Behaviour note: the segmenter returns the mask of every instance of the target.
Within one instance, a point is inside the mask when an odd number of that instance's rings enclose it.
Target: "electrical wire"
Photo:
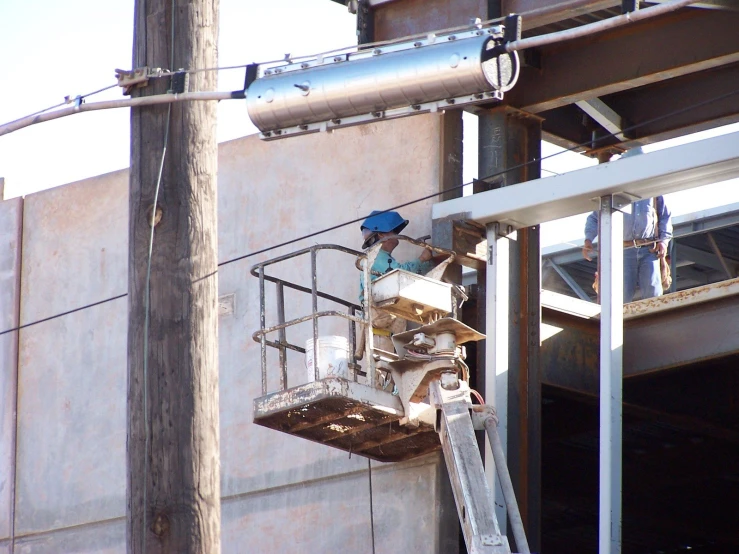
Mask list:
[[[170,71],[162,74],[161,77],[174,75],[177,73],[197,74],[198,73],[214,71],[222,71],[238,69],[242,69],[246,68],[249,64],[241,64],[239,65],[227,66],[215,67],[196,69],[190,69],[182,71]]]
[[[102,88],[87,94],[79,96],[83,99],[103,92],[117,87],[120,86],[116,83]]]
[[[24,119],[48,112],[49,111],[72,103],[76,99],[71,97],[67,97],[64,102],[55,105],[24,116],[15,120],[14,120],[2,125],[4,126],[13,124]],[[83,99],[100,93],[118,86],[117,83],[79,96],[78,98]]]
[[[7,125],[11,124],[26,118],[35,116],[63,106],[69,103],[65,101],[55,105],[24,116],[15,120],[8,122]]]
[[[0,336],[13,332],[14,332],[39,324],[78,312],[123,298],[127,297],[127,293],[123,293],[103,300],[91,303],[69,310],[38,320],[17,326],[7,330],[0,332]]]
[[[415,38],[428,36],[428,32],[424,34],[411,35],[394,39],[359,45],[354,45],[335,49],[317,54],[313,54],[291,58],[291,61],[305,59],[311,59],[349,50],[357,51],[361,45],[362,50],[370,47],[397,43],[406,41]],[[195,74],[203,72],[216,71],[222,71],[246,68],[249,64],[241,64],[237,65],[183,70],[182,71],[166,70],[156,76],[158,77],[166,77],[175,75],[177,73]],[[19,118],[1,125],[0,127],[8,126],[23,120],[69,104],[72,101],[66,100],[63,102],[46,108]],[[473,24],[436,31],[441,34],[462,30],[472,29],[479,25],[483,26],[495,22],[501,21],[505,18],[499,18],[490,20],[477,24]],[[119,86],[117,83],[77,97],[83,99]],[[261,66],[287,62],[286,59],[261,62],[257,63]],[[174,67],[173,63],[169,67]]]
[[[292,57],[262,62],[258,65],[268,65],[284,63],[293,63],[300,60],[305,60],[368,49],[400,43],[420,38],[426,38],[430,35],[443,35],[456,32],[471,30],[506,21],[504,16],[464,25],[409,35],[381,41],[351,45],[309,55]],[[644,9],[637,12],[633,12],[596,22],[605,29],[609,28],[603,23],[608,20],[610,26],[615,27],[660,15],[699,1],[697,0],[673,0],[665,4]],[[511,42],[509,52],[530,48],[529,45],[540,46],[532,41],[542,36],[556,35],[556,32]],[[580,28],[595,24],[589,23],[567,30],[570,34],[560,31],[556,38],[564,41],[570,37],[577,38],[582,32]],[[538,8],[533,10],[525,11],[517,14],[525,20],[529,15],[540,14],[542,9]],[[660,9],[653,11],[648,11],[656,8]]]
[[[406,42],[418,38],[426,38],[430,35],[442,35],[454,32],[464,31],[486,26],[493,23],[499,23],[504,21],[506,17],[500,17],[470,24],[410,35],[406,35],[401,37],[368,43],[355,44],[337,48],[322,52],[302,56],[290,57],[287,56],[283,59],[260,62],[259,65],[267,65],[283,63],[292,63],[301,60],[313,59],[343,53],[347,53],[347,51],[356,51]],[[519,15],[525,16],[526,12]]]
[[[480,405],[485,405],[485,402],[482,396],[478,391],[474,389],[470,389],[470,393],[475,396],[475,397],[478,401]]]
[[[666,3],[645,9],[635,13],[629,12],[623,15],[583,25],[575,28],[513,41],[503,45],[504,51],[513,54],[518,51],[542,46],[585,36],[650,18],[676,10],[693,3],[698,0],[671,0]],[[78,103],[73,110],[61,110],[41,118],[33,118],[64,104],[60,104],[10,122],[0,126],[0,136],[20,129],[30,125],[62,117],[83,111],[132,107],[131,102],[119,101],[115,102],[91,104],[84,109]],[[357,45],[306,56],[291,58],[287,55],[285,59],[258,63],[262,66],[278,63],[294,63],[295,60],[312,59],[348,50],[357,51],[371,47],[407,41],[415,38],[429,36],[428,32],[379,42]],[[179,71],[171,70],[158,73],[156,77],[170,76],[182,72],[191,74],[199,72],[243,68],[249,64],[212,68],[192,69]],[[456,31],[480,28],[491,23],[502,21],[506,18],[497,18],[481,22],[435,31],[430,34],[443,34]],[[500,63],[497,64],[499,75],[499,86],[493,87],[502,92],[510,89],[516,81],[520,67],[517,55],[511,55],[514,66],[513,77],[506,87],[500,81]],[[76,98],[79,102],[86,97],[117,86],[112,85]],[[180,95],[179,100],[203,100],[208,98],[187,97]],[[227,96],[219,99],[241,99],[244,94]],[[166,101],[174,101],[178,98],[175,94],[173,98],[162,97]],[[148,99],[146,103],[156,101]],[[66,104],[72,102],[67,99]]]
[[[639,128],[695,109],[739,94],[739,89],[711,98],[631,126],[613,133],[608,133],[594,139],[543,157],[516,165],[483,178],[479,180],[491,179],[522,168],[539,163],[565,153],[592,146],[595,143],[611,138],[616,138],[616,135],[629,132]],[[232,263],[246,259],[286,246],[357,223],[364,221],[368,216],[363,216],[289,240],[218,263],[218,268]],[[127,293],[86,305],[75,309],[8,329],[0,332],[0,336],[73,313],[127,296]],[[384,213],[392,211],[442,195],[459,190],[475,183],[473,181],[441,190],[441,191],[411,200],[386,209],[378,213]]]
[[[169,94],[164,94],[133,99],[123,99],[83,104],[81,100],[120,86],[116,83],[77,97],[68,97],[64,102],[44,109],[0,125],[0,136],[11,133],[25,127],[82,112],[127,107],[134,107],[138,105],[151,105],[161,103],[170,103],[176,101],[184,101],[241,99],[245,96],[236,93],[244,91],[205,91],[193,93]],[[179,71],[167,71],[156,75],[157,78],[170,77],[178,73],[183,73],[193,74],[210,71],[217,71],[244,68],[249,64],[244,64],[237,66],[230,66]],[[75,106],[49,113],[53,110],[70,104],[75,104]],[[43,114],[47,115],[36,119],[30,119]],[[74,103],[79,100],[79,104]]]
[[[370,513],[371,533],[371,537],[372,553],[375,554],[375,529],[374,522],[373,499],[372,472],[371,462],[370,458],[367,458],[368,466],[369,493]]]

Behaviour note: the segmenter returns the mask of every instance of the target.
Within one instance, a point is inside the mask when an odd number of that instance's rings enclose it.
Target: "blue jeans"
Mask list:
[[[641,299],[650,298],[662,295],[663,291],[661,282],[660,263],[656,253],[650,251],[650,246],[624,249],[624,278],[623,299],[624,303],[632,302],[637,286],[641,292]]]

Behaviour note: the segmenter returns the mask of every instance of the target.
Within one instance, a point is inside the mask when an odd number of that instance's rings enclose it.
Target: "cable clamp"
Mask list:
[[[164,72],[161,68],[140,67],[132,70],[115,69],[116,76],[119,87],[123,88],[123,95],[131,95],[133,89],[147,86],[150,78],[154,78],[161,77]]]
[[[503,28],[503,38],[492,39],[487,44],[481,56],[481,62],[483,63],[507,53],[506,46],[507,44],[521,40],[522,28],[522,20],[521,15],[513,14],[506,16]]]
[[[81,95],[77,95],[76,97],[69,96],[65,96],[64,99],[65,104],[74,104],[74,108],[79,108],[84,101],[84,99]]]

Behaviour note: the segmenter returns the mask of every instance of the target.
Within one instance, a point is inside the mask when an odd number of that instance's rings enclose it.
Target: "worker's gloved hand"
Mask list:
[[[655,251],[658,258],[663,258],[666,256],[667,250],[667,245],[663,242],[657,242]]]
[[[430,249],[424,248],[422,253],[420,254],[418,259],[422,262],[424,262],[428,261],[432,259],[432,253]]]
[[[592,257],[594,250],[592,242],[590,240],[586,239],[582,250],[582,254],[585,259],[589,261],[592,261]]]

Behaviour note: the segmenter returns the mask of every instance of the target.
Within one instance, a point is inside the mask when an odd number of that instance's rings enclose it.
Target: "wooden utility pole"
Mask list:
[[[218,554],[220,550],[220,486],[217,312],[217,191],[216,102],[186,102],[131,109],[131,154],[129,220],[129,276],[127,479],[127,553],[132,554]],[[202,69],[217,66],[218,0],[136,0],[133,67]],[[153,206],[167,128],[169,132],[157,205],[151,267],[147,365],[145,373],[146,278]],[[189,74],[189,91],[216,90],[216,71]],[[132,91],[134,96],[162,94],[172,87],[171,78],[150,79],[147,86]]]

